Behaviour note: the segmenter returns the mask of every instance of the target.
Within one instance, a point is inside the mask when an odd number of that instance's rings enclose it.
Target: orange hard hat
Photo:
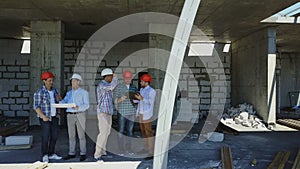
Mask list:
[[[123,77],[126,78],[132,78],[132,76],[133,76],[131,71],[127,70],[123,72]]]
[[[150,82],[151,84],[152,80],[152,77],[148,74],[143,74],[140,79],[141,81]]]
[[[45,80],[49,78],[54,78],[55,77],[51,72],[47,71],[45,73],[44,71],[41,75],[41,80]]]

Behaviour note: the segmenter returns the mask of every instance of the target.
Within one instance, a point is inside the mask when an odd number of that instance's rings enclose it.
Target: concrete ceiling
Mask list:
[[[141,12],[162,12],[172,14],[179,16],[184,2],[183,0],[0,0],[0,38],[22,38],[30,36],[30,20],[62,20],[65,25],[65,39],[86,39],[102,26],[113,20],[126,15]],[[265,27],[272,26],[277,26],[277,41],[278,49],[282,52],[300,52],[300,24],[265,24],[260,21],[299,1],[297,0],[206,0],[202,0],[200,6],[196,19],[195,24],[199,28],[212,40],[223,42],[234,41],[248,35]]]

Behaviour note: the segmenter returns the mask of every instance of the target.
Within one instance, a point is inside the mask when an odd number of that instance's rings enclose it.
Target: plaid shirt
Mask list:
[[[137,88],[132,84],[129,85],[129,90],[126,85],[122,83],[117,86],[114,91],[114,100],[118,99],[123,96],[127,96],[127,98],[122,102],[118,104],[117,103],[117,108],[118,112],[122,115],[131,115],[135,114],[136,110],[136,106],[135,106],[132,104],[133,100],[130,100],[129,97],[129,92],[135,93],[138,92]]]
[[[36,109],[40,108],[44,115],[48,117],[51,117],[51,104],[50,95],[48,91],[44,85],[42,88],[37,90],[34,94],[34,103],[33,108]],[[52,88],[51,91],[53,91],[54,95],[55,103],[58,103],[58,96],[59,94],[57,89],[56,88]],[[38,117],[40,116],[38,115],[37,115]]]
[[[97,113],[107,113],[111,115],[113,115],[113,107],[112,94],[112,90],[117,86],[118,82],[118,78],[114,77],[111,83],[109,83],[104,80],[101,81],[98,86],[97,89],[98,102],[97,109]]]

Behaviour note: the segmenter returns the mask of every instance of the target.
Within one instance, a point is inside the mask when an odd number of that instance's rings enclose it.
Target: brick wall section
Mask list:
[[[95,88],[101,79],[100,72],[106,67],[110,67],[114,69],[117,74],[122,74],[123,71],[129,69],[135,74],[134,83],[138,86],[137,73],[143,71],[147,71],[149,64],[149,56],[144,53],[137,53],[137,51],[148,48],[149,44],[144,42],[122,42],[112,48],[107,54],[101,63],[98,64],[99,60],[99,56],[105,49],[105,45],[97,43],[93,43],[89,42],[89,52],[92,54],[85,60],[77,60],[79,54],[86,40],[65,40],[64,45],[64,76],[65,78],[64,95],[71,87],[69,79],[73,73],[75,64],[84,64],[84,70],[79,69],[79,73],[84,72],[84,77],[85,81],[84,86],[87,90],[91,90],[87,84],[93,84]],[[0,47],[1,51],[0,58],[0,85],[1,91],[0,96],[1,106],[0,113],[9,116],[29,116],[29,111],[32,107],[29,103],[29,98],[33,96],[29,92],[29,82],[30,70],[29,63],[30,55],[21,55],[17,49],[21,49],[22,41],[14,40],[0,40]],[[183,97],[188,99],[192,104],[193,114],[198,112],[201,116],[206,115],[210,107],[212,97],[219,98],[223,98],[225,89],[221,84],[216,84],[215,88],[211,88],[211,78],[217,79],[228,84],[226,99],[220,102],[226,102],[226,107],[230,107],[231,102],[230,95],[231,69],[230,71],[231,61],[230,53],[225,53],[219,52],[220,57],[225,71],[225,76],[219,75],[220,69],[220,65],[210,64],[205,67],[197,57],[185,57],[184,62],[180,76],[179,86]],[[91,105],[90,112],[95,114],[96,106],[95,91],[90,91],[91,97]],[[216,47],[217,52],[222,50],[222,44]],[[213,97],[211,94],[213,89],[215,93]],[[96,67],[97,73],[93,72]],[[208,72],[212,76],[208,77]],[[88,52],[84,50],[82,53]]]
[[[106,45],[104,45],[98,42],[87,42],[87,43],[83,40],[65,40],[65,48],[64,46],[65,54],[64,66],[65,74],[65,85],[64,90],[65,92],[71,89],[71,87],[69,79],[74,72],[81,74],[84,80],[83,84],[83,88],[89,91],[90,97],[90,104],[89,114],[94,114],[96,111],[96,102],[95,89],[97,86],[102,79],[100,74],[103,69],[107,67],[111,68],[118,74],[120,79],[122,79],[122,72],[128,69],[132,71],[134,75],[140,71],[147,69],[148,64],[142,62],[146,62],[149,58],[145,58],[132,54],[135,52],[143,49],[148,47],[147,43],[141,42],[130,42],[120,43],[113,47],[107,54],[100,63],[100,56],[105,49]],[[82,55],[86,55],[88,52],[88,56],[78,58],[80,51]],[[137,86],[137,76],[135,76],[133,80]],[[91,88],[90,84],[92,84],[95,88]],[[86,43],[85,47],[82,46]],[[133,59],[127,59],[130,58],[135,58]],[[76,71],[75,69],[76,64]]]
[[[2,39],[0,42],[0,52],[1,50],[0,59],[0,99],[1,103],[0,113],[6,116],[14,117],[15,116],[29,116],[29,108],[30,110],[29,101],[29,69],[30,71],[29,65],[29,61],[30,55],[26,54],[20,54],[20,50],[22,45],[23,40],[14,40]]]
[[[214,108],[218,110],[220,108],[225,104],[225,109],[230,107],[231,105],[231,53],[224,53],[223,50],[224,44],[220,44],[216,43],[214,47],[215,51],[213,52],[213,56],[189,56],[185,56],[183,61],[184,63],[181,70],[179,82],[179,88],[183,94],[183,98],[187,98],[187,99],[192,105],[193,117],[195,117],[194,115],[199,113],[199,117],[206,116],[212,107],[212,112],[217,112],[213,110]],[[150,47],[155,48],[160,48],[165,50],[170,51],[171,47],[172,41],[169,37],[158,35],[151,35],[156,37],[155,38],[151,38]],[[216,62],[216,58],[218,58],[219,62]],[[222,71],[224,71],[225,75],[222,75]],[[214,98],[214,103],[212,103],[212,98]],[[213,81],[213,85],[211,84]],[[214,87],[212,90],[212,86]]]

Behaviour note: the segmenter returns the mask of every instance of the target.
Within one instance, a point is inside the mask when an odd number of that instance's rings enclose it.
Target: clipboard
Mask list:
[[[131,100],[136,100],[136,99],[135,95],[138,93],[134,92],[129,92],[125,94],[127,95],[126,96]]]

